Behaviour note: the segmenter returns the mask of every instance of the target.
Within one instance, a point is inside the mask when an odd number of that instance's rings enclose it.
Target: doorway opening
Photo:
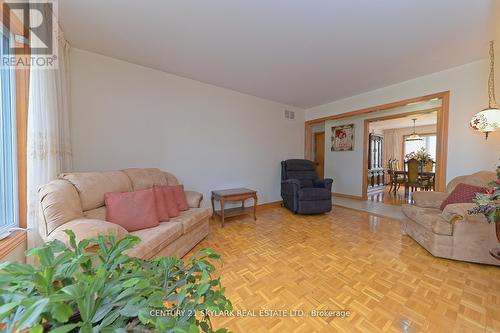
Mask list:
[[[436,169],[438,165],[437,154],[437,120],[441,102],[437,100],[432,103],[432,107],[428,108],[429,102],[423,102],[415,105],[416,111],[392,115],[384,117],[367,119],[368,124],[367,189],[367,200],[375,202],[382,202],[388,204],[399,205],[412,202],[412,193],[422,190],[429,191],[435,190],[436,180]]]
[[[305,158],[317,162],[322,162],[316,160],[315,143],[319,138],[324,138],[324,177],[334,179],[332,194],[335,197],[358,202],[355,209],[362,209],[362,205],[373,208],[373,204],[381,204],[385,205],[384,200],[397,205],[411,200],[411,192],[418,190],[429,190],[444,191],[446,183],[447,146],[447,138],[449,102],[449,92],[445,91],[362,109],[310,120],[305,122],[305,145],[304,154]],[[389,190],[391,183],[389,172],[389,158],[391,163],[397,160],[399,174],[404,178],[404,167],[409,155],[418,153],[424,147],[434,163],[432,167],[433,179],[426,185],[405,186],[404,182],[396,185],[403,194],[406,187],[408,194],[398,199],[385,200],[381,194],[376,197],[375,193]],[[346,151],[337,151],[333,148],[333,130],[339,126],[353,125],[353,148]],[[375,136],[386,130],[395,130],[396,128],[405,129],[398,133],[398,142],[392,141],[391,147],[397,145],[397,150],[385,148],[386,152],[391,151],[391,156],[384,154],[384,142]],[[378,157],[371,156],[370,145],[377,145],[382,152]],[[415,122],[416,133],[419,137],[418,141],[407,140],[413,133],[413,118]],[[315,130],[318,126],[322,128],[323,137],[315,134]],[[432,130],[425,130],[426,122],[434,126]],[[374,173],[376,168],[381,169],[379,174]],[[385,129],[380,129],[384,125]]]

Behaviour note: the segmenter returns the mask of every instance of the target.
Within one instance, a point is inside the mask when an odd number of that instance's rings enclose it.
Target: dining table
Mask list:
[[[435,180],[435,171],[421,171],[423,172],[419,172],[419,176],[423,176],[430,179],[430,178],[434,178]],[[409,171],[401,170],[395,170],[397,171],[393,171],[393,172],[396,177],[401,176],[405,177],[405,176],[408,172]],[[394,186],[394,192],[395,194],[397,190],[397,186]]]

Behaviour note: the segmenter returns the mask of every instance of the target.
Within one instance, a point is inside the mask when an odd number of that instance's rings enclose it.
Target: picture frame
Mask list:
[[[331,138],[331,151],[354,151],[354,124],[347,124],[349,125],[344,125],[332,127]]]

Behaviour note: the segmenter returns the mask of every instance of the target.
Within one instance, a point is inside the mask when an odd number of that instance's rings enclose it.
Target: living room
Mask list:
[[[10,332],[83,332],[121,329],[166,332],[209,332],[221,329],[237,332],[355,332],[443,332],[500,332],[500,258],[498,182],[500,135],[494,83],[500,71],[493,58],[500,42],[499,1],[367,1],[219,2],[212,4],[193,1],[70,0],[2,1],[2,6],[2,108],[1,163],[0,328]],[[431,134],[435,139],[432,167],[407,152],[404,143],[413,137],[421,147]],[[375,193],[384,193],[380,205],[398,201],[387,208],[369,204]],[[397,169],[388,161],[399,160]]]

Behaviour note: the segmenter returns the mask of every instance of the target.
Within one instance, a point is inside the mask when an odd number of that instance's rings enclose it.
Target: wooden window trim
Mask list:
[[[4,239],[0,241],[0,259],[4,258],[5,257],[10,254],[13,250],[21,244],[25,242],[27,238],[27,232],[23,230],[19,231],[16,231]]]
[[[19,227],[23,228],[27,228],[27,138],[29,87],[30,70],[28,66],[23,68],[16,68],[15,72],[16,78],[16,115],[17,137],[17,152],[18,174],[19,220]],[[29,29],[15,16],[6,18],[8,22],[4,22],[4,0],[0,0],[0,24],[4,25],[12,34],[24,36],[29,41]],[[18,245],[23,241],[19,239],[26,239],[26,232],[16,232],[0,242],[0,256],[1,258],[6,250],[11,251],[12,244]],[[23,53],[28,46],[24,44],[15,43],[19,48],[19,54]]]

